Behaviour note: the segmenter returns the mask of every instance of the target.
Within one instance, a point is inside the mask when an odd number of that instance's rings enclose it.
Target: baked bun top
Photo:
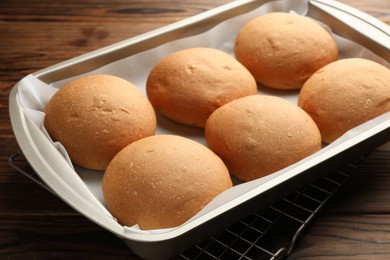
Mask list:
[[[143,93],[136,87],[129,82],[118,77],[107,75],[93,75],[80,78],[68,83],[55,93],[45,108],[45,114],[44,125],[53,140],[58,141],[65,147],[72,161],[82,167],[99,170],[105,169],[115,154],[130,143],[141,138],[155,134],[156,127],[156,118],[153,108]]]
[[[338,55],[337,47],[331,35],[322,27],[310,18],[294,14],[275,12],[262,15],[248,22],[240,31],[236,39],[235,48],[236,57],[253,75],[257,81],[266,86],[278,89],[299,89],[306,80],[317,70],[327,64],[337,59]]]
[[[323,142],[328,143],[332,142],[350,129],[386,112],[390,111],[390,70],[384,66],[370,60],[359,58],[350,58],[334,62],[324,67],[312,75],[303,86],[299,95],[298,104],[301,107],[312,117],[318,126],[321,132]]]
[[[216,110],[208,119],[205,130],[208,147],[221,157],[233,175],[244,181],[248,181],[262,177],[288,166],[300,160],[317,151],[321,148],[321,138],[318,128],[308,114],[297,106],[282,98],[262,95],[255,95],[238,99],[227,104]]]
[[[209,202],[220,193],[232,186],[232,184],[228,170],[220,158],[206,147],[196,142],[186,138],[172,135],[157,135],[142,139],[131,144],[118,153],[106,169],[103,179],[103,194],[109,210],[120,223],[127,226],[138,224],[141,229],[156,229],[176,227],[188,220],[197,213]]]
[[[180,123],[203,128],[209,115],[217,108],[228,102],[241,97],[257,93],[257,83],[249,71],[231,56],[219,50],[208,48],[191,48],[172,53],[164,58],[153,67],[147,80],[146,90],[149,98],[153,106],[162,114]]]

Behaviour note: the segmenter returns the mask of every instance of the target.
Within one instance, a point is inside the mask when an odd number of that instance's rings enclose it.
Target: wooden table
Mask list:
[[[18,148],[10,124],[8,112],[8,96],[11,89],[18,80],[31,73],[59,62],[199,13],[231,1],[227,0],[211,1],[207,0],[189,1],[154,0],[142,1],[121,0],[103,1],[94,0],[80,1],[71,0],[67,1],[49,0],[36,1],[22,0],[2,0],[0,6],[0,80],[0,214],[0,259],[49,259],[54,258],[107,259],[137,259],[121,240],[86,219],[53,195],[31,181],[8,165],[7,160]],[[305,233],[290,259],[390,259],[390,152],[375,152],[360,168],[359,172],[320,215]],[[386,0],[341,0],[341,1],[364,11],[390,24],[390,2]]]

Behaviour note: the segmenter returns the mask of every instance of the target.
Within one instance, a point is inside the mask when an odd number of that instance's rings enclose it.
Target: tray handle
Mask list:
[[[330,0],[310,0],[308,15],[313,18],[325,23],[329,25],[335,33],[341,36],[352,40],[373,51],[387,61],[390,62],[390,26],[366,13],[342,3]]]

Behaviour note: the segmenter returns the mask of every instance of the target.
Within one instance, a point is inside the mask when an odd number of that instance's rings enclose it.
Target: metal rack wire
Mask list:
[[[270,259],[274,260],[279,259],[283,259],[292,253],[295,245],[302,233],[312,220],[327,203],[346,182],[355,171],[359,163],[365,158],[361,158],[348,164],[343,168],[332,172],[300,190],[296,191],[273,204],[245,218],[199,244],[172,258],[173,260],[218,259],[226,259],[230,260],[237,259],[252,259],[261,260]],[[21,152],[17,152],[8,159],[9,164],[17,170],[44,188],[51,192],[50,188],[43,183],[31,168],[28,163],[24,158]]]
[[[304,188],[293,193],[285,197],[264,209],[249,216],[217,234],[173,258],[174,259],[194,260],[195,259],[255,259],[259,260],[268,259],[283,259],[292,253],[295,245],[302,233],[312,220],[318,213],[345,183],[355,170],[360,162],[363,158],[360,159],[343,167],[342,169],[331,172],[325,176]]]
[[[9,157],[8,162],[13,168],[27,177],[31,180],[38,184],[45,189],[54,194],[54,193],[47,185],[43,183],[31,167],[23,155],[22,152],[18,151]]]

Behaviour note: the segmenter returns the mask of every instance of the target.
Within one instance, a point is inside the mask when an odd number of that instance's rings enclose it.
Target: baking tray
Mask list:
[[[93,190],[74,174],[75,169],[67,163],[66,159],[41,130],[21,100],[21,90],[26,78],[33,77],[45,84],[58,82],[90,72],[127,57],[131,57],[160,46],[169,44],[178,39],[183,39],[207,32],[225,21],[253,11],[273,1],[246,0],[233,2],[184,20],[75,58],[41,70],[23,79],[15,85],[10,94],[10,117],[15,136],[23,153],[34,170],[51,191],[76,210],[94,222],[123,239],[133,252],[144,258],[166,258],[184,250],[264,207],[326,174],[331,170],[374,149],[390,140],[390,113],[378,117],[352,130],[343,137],[315,154],[277,173],[258,181],[238,185],[239,189],[244,187],[245,192],[238,192],[235,197],[222,198],[222,202],[177,228],[155,232],[143,231],[135,232],[118,224],[99,200]],[[362,46],[384,62],[390,62],[390,36],[389,27],[372,17],[355,9],[335,1],[315,0],[305,1],[275,1],[284,4],[282,10],[303,13],[329,26],[333,32]],[[32,84],[26,87],[37,88],[41,86]],[[297,2],[300,8],[294,9]]]

